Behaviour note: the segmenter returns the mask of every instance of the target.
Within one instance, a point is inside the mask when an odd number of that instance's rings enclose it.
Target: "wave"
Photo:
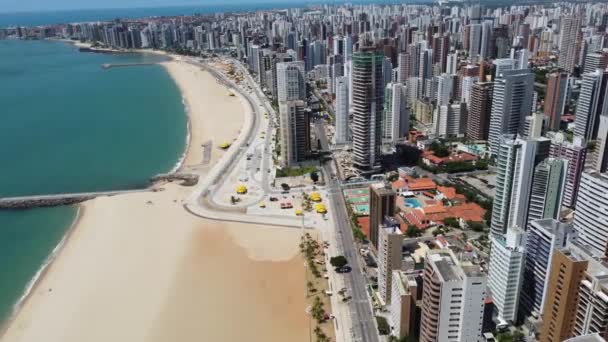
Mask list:
[[[171,174],[175,173],[182,167],[184,163],[189,150],[190,145],[191,141],[191,131],[190,114],[190,110],[185,97],[182,96],[182,101],[187,119],[187,133],[185,139],[185,147],[183,152],[177,162],[169,172]]]

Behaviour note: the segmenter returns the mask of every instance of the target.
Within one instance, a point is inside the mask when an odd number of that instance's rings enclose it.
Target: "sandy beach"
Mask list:
[[[294,229],[210,221],[193,216],[183,209],[181,201],[190,194],[192,189],[174,184],[162,185],[163,190],[100,198],[84,203],[80,218],[64,246],[5,331],[0,341],[65,342],[101,341],[308,341],[308,317],[305,313],[306,301],[303,261],[298,252],[301,231]],[[215,163],[225,152],[216,147],[221,141],[232,141],[238,136],[247,110],[239,98],[227,96],[227,90],[218,84],[212,76],[194,66],[175,60],[163,64],[181,89],[189,109],[191,137],[183,168],[196,167],[202,160],[202,145],[210,139],[214,144],[210,164]]]

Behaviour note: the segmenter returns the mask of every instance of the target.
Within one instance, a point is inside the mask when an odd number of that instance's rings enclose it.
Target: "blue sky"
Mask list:
[[[220,3],[226,3],[226,1],[216,0],[116,0],[105,0],[101,1],[87,0],[0,0],[0,12],[11,13],[18,12],[41,11],[58,11],[82,9],[119,8],[149,7],[170,6],[201,5],[208,5]],[[228,0],[229,3],[266,3],[279,2],[278,0]]]

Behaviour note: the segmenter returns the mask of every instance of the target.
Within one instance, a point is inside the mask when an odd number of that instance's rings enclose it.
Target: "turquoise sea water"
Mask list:
[[[59,42],[0,41],[0,197],[24,195],[134,188],[143,186],[152,175],[171,170],[180,158],[184,150],[187,132],[187,120],[179,90],[163,67],[157,65],[104,70],[99,66],[104,63],[122,63],[154,61],[161,57],[148,55],[114,55],[79,53],[76,48]],[[30,281],[69,227],[76,213],[75,207],[62,207],[21,211],[0,211],[0,321],[8,315]]]

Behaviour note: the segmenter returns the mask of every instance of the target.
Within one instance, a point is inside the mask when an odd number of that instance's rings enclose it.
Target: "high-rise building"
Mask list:
[[[543,307],[543,323],[539,341],[542,342],[559,342],[571,337],[574,329],[576,314],[576,309],[578,302],[578,288],[583,278],[588,262],[587,258],[576,253],[569,248],[558,249],[554,251],[551,261],[548,279],[546,285],[546,295]]]
[[[595,53],[590,53],[586,55],[584,62],[584,66],[583,73],[588,73],[596,71],[598,69],[605,70],[608,65],[608,52],[593,52]]]
[[[398,71],[397,82],[405,85],[406,84],[407,80],[410,76],[410,68],[409,70],[410,62],[410,54],[406,52],[403,52],[398,54]]]
[[[490,237],[492,244],[488,276],[488,285],[497,313],[499,321],[513,323],[516,321],[519,298],[523,277],[523,269],[525,250],[525,232],[520,228],[514,227],[508,229],[505,236],[498,235],[494,235]]]
[[[378,256],[378,290],[383,301],[387,304],[391,304],[391,291],[393,271],[401,269],[402,263],[402,255],[403,235],[400,230],[398,225],[395,226],[391,225],[389,226],[380,226],[379,231]]]
[[[422,310],[419,342],[438,342],[481,341],[481,333],[486,284],[486,276],[481,271],[479,266],[471,264],[471,262],[458,260],[454,252],[448,249],[435,249],[427,252],[424,274],[422,304]]]
[[[520,303],[520,311],[518,316],[523,317],[527,317],[534,313],[538,316],[543,312],[543,307],[544,301],[547,295],[547,284],[554,251],[559,248],[566,247],[566,243],[574,231],[572,224],[562,223],[553,218],[535,220],[531,221],[526,232],[526,253],[525,257],[523,282]]]
[[[595,141],[595,145],[593,149],[591,158],[592,160],[591,166],[592,170],[602,173],[608,171],[608,112],[605,114],[600,116],[598,134]]]
[[[582,139],[575,137],[572,143],[565,141],[565,138],[558,132],[552,140],[550,150],[550,156],[554,158],[560,158],[568,161],[568,167],[562,205],[569,208],[574,208],[579,186],[580,179],[585,163],[587,151],[586,146],[583,146]]]
[[[492,62],[494,70],[494,77],[493,79],[495,80],[501,76],[505,71],[511,70],[515,70],[516,68],[517,61],[515,59],[509,58],[498,58],[500,59],[496,59]]]
[[[406,275],[402,270],[394,270],[392,276],[390,312],[390,320],[393,328],[392,333],[395,337],[402,338],[408,336],[413,338],[418,336],[420,319],[420,308],[418,304],[422,299],[422,286],[419,286],[414,275]]]
[[[335,118],[335,134],[334,138],[336,144],[344,144],[350,142],[349,113],[349,105],[348,98],[349,94],[348,83],[349,82],[347,77],[338,77],[336,80]]]
[[[291,62],[277,63],[277,84],[278,102],[301,100],[306,100],[306,84],[304,67],[304,63],[300,61],[295,62]]]
[[[279,102],[279,106],[281,142],[281,164],[284,166],[291,166],[306,159],[310,150],[310,115],[303,100],[296,100],[292,101],[287,101]]]
[[[567,17],[562,17],[560,21],[559,46],[558,66],[569,73],[573,72],[576,61],[576,43],[579,37],[581,23],[581,19],[576,16],[569,16]]]
[[[550,218],[553,219],[559,219],[560,211],[563,200],[566,182],[567,165],[567,161],[562,159],[547,158],[535,167],[532,183],[528,211],[527,223],[533,220]]]
[[[588,173],[586,172],[582,174],[576,205],[576,210],[574,220],[574,226],[579,234],[578,239],[581,243],[589,247],[590,252],[599,257],[608,257],[608,174],[602,174],[594,172]]]
[[[471,93],[469,107],[469,116],[467,122],[467,138],[475,140],[487,140],[489,127],[493,93],[493,83],[474,83],[471,88]]]
[[[483,58],[480,54],[481,50],[482,37],[483,29],[481,24],[471,24],[469,27],[469,49],[468,53],[470,61],[474,63],[478,61]]]
[[[558,73],[553,73],[548,76],[548,83],[546,93],[544,108],[544,113],[547,123],[547,129],[554,131],[558,131],[560,127],[561,117],[563,115],[566,102],[568,86],[568,74],[563,72]]]
[[[365,171],[379,169],[381,165],[382,122],[384,89],[383,84],[383,53],[365,48],[353,54],[352,68],[353,114],[353,164],[358,168]]]
[[[499,75],[494,85],[492,107],[489,131],[489,142],[490,150],[493,155],[497,155],[499,146],[501,134],[518,134],[524,123],[524,118],[530,114],[532,105],[534,75],[528,70],[506,70]]]
[[[369,235],[370,241],[376,250],[378,249],[379,234],[379,230],[386,216],[393,217],[395,210],[395,199],[396,193],[388,184],[380,183],[370,185],[370,230]]]
[[[435,135],[442,137],[446,137],[463,136],[466,129],[466,104],[460,103],[456,104],[449,104],[440,106],[435,109],[433,123],[435,126]]]
[[[575,115],[575,122],[574,135],[580,137],[586,141],[592,140],[596,137],[599,126],[599,118],[604,108],[604,101],[608,93],[608,71],[603,71],[597,70],[583,75],[582,83],[578,102]]]
[[[403,136],[405,132],[401,131],[402,121],[409,121],[409,118],[406,107],[406,87],[399,83],[389,83],[386,88],[385,93],[385,97],[384,114],[382,120],[382,134],[383,142],[394,144],[399,138]],[[404,123],[409,127],[409,122]]]
[[[497,161],[497,169],[496,192],[493,204],[491,227],[491,233],[496,236],[505,234],[508,228],[516,226],[522,228],[526,226],[530,196],[532,177],[535,166],[548,156],[547,146],[549,141],[547,139],[527,140],[515,139],[515,135],[503,135],[501,139]]]

